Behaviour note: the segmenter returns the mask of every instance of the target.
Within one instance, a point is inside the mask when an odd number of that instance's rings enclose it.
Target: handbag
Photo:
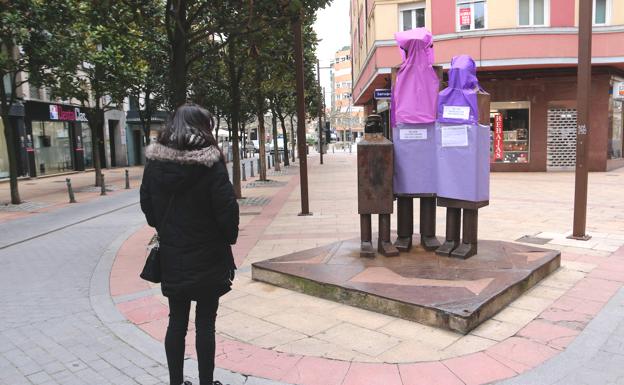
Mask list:
[[[161,257],[159,252],[160,246],[160,239],[158,231],[151,239],[147,246],[148,254],[142,271],[140,275],[141,278],[147,281],[155,283],[160,283],[162,278],[161,263]],[[170,199],[166,210],[160,224],[159,229],[163,229],[165,223],[170,211],[174,197],[174,194]]]

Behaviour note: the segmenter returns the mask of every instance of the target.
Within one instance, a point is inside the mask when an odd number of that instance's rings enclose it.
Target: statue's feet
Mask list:
[[[400,252],[409,252],[412,246],[412,238],[411,236],[409,237],[398,237],[395,242],[394,245],[399,251]]]
[[[371,242],[362,242],[361,245],[360,257],[367,258],[374,258],[376,255],[375,251]]]
[[[435,250],[435,253],[440,256],[444,256],[449,257],[452,251],[456,248],[457,248],[458,242],[447,240],[442,245]]]
[[[379,241],[378,250],[381,254],[387,257],[391,257],[398,256],[399,254],[399,250],[393,245],[389,242]]]
[[[461,243],[456,249],[451,252],[450,256],[453,258],[463,259],[467,259],[477,254],[477,245],[476,243],[472,244],[465,243]]]
[[[433,251],[438,249],[441,245],[437,237],[433,236],[425,236],[421,235],[421,244],[424,249],[428,251]]]

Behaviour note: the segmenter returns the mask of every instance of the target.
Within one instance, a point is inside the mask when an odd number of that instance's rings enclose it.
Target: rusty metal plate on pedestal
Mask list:
[[[392,143],[384,138],[375,141],[363,140],[358,144],[358,214],[391,214],[393,211],[393,152]]]

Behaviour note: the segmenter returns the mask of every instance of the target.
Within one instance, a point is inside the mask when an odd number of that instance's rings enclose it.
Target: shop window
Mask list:
[[[399,19],[400,30],[403,31],[419,28],[425,27],[425,2],[419,2],[417,3],[409,4],[401,6],[399,10]]]
[[[491,143],[490,150],[492,163],[528,163],[530,158],[530,129],[529,125],[530,121],[530,102],[493,102],[491,105],[490,115],[491,129]]]
[[[543,26],[547,24],[549,9],[549,0],[518,0],[518,24],[521,26]]]
[[[43,175],[73,170],[73,166],[72,149],[70,144],[69,127],[68,122],[50,122],[32,121],[32,130],[34,138],[35,152],[35,161],[38,174]]]
[[[0,119],[0,179],[9,177],[9,160],[8,155],[7,144],[5,139],[3,123]]]
[[[611,0],[593,0],[594,25],[606,25],[610,23],[611,4]]]
[[[608,150],[609,159],[618,159],[623,157],[624,143],[623,144],[624,135],[623,137],[624,127],[624,112],[623,110],[624,100],[613,100],[612,127],[610,134]]]
[[[476,30],[485,29],[487,24],[487,2],[484,0],[457,0],[456,17],[457,30],[460,31]]]

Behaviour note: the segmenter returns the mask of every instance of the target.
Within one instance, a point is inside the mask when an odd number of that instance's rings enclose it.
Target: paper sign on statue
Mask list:
[[[468,120],[470,116],[470,106],[452,106],[444,105],[443,108],[443,119],[449,119]]]
[[[441,134],[441,143],[442,147],[464,147],[468,146],[468,127],[470,126],[464,125],[458,126],[448,126],[442,127]]]
[[[400,129],[400,140],[427,140],[427,130],[425,129]]]

